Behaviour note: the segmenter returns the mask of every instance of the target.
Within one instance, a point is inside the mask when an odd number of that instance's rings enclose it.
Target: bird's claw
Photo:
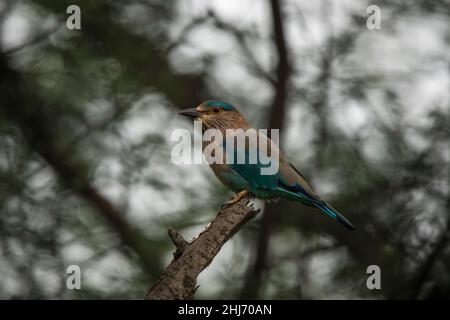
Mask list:
[[[240,192],[234,197],[234,198],[227,202],[223,204],[222,203],[221,210],[225,209],[234,204],[238,202],[243,198],[249,195],[249,191],[248,190],[244,190]]]
[[[244,191],[239,192],[234,198],[229,201],[225,202],[220,208],[222,210],[223,210],[240,201],[244,198],[248,196],[251,193],[246,190],[242,190]],[[249,198],[245,203],[246,206],[249,206],[253,204],[251,200]]]
[[[221,206],[221,210],[223,210],[227,208],[232,205],[231,201],[230,201],[223,203]]]

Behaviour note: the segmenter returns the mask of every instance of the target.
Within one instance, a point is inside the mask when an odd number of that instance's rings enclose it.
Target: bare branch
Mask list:
[[[173,242],[177,248],[174,254],[174,258],[160,278],[150,289],[145,298],[150,300],[177,299],[189,299],[193,297],[197,288],[197,278],[202,271],[209,265],[225,243],[236,233],[241,229],[246,222],[255,217],[259,210],[255,210],[253,206],[248,206],[248,198],[245,198],[235,204],[220,211],[212,222],[208,225],[206,229],[190,242],[187,241],[173,229],[169,229],[169,234]]]
[[[169,228],[168,233],[173,243],[176,247],[177,248],[175,252],[173,254],[175,259],[181,256],[189,242],[184,239],[182,235],[177,232],[174,228]]]

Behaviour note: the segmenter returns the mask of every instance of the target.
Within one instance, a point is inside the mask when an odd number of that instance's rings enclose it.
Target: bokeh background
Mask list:
[[[256,203],[265,210],[233,237],[201,276],[196,298],[334,299],[357,298],[393,299],[450,298],[450,223],[449,216],[450,142],[450,4],[449,0],[381,1],[324,0],[184,1],[130,0],[112,1],[1,0],[0,11],[0,299],[65,299],[114,298],[141,299],[170,262],[174,249],[166,233],[172,225],[188,239],[199,233],[214,217],[223,202],[233,196],[215,178],[207,165],[175,165],[170,161],[172,131],[177,128],[193,129],[190,121],[176,115],[179,108],[194,107],[204,100],[219,99],[235,104],[257,128],[281,128],[283,150],[321,194],[360,229],[351,233],[319,211],[286,200],[266,206]],[[82,269],[82,290],[66,289],[66,268],[74,263]],[[366,267],[374,264],[381,267],[381,290],[366,289]],[[68,30],[65,23],[70,3],[81,7],[81,30]],[[381,8],[381,30],[366,28],[367,8],[372,3]]]

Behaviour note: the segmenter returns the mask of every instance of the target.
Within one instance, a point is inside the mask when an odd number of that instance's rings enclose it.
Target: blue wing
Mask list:
[[[345,217],[320,198],[299,171],[288,162],[286,161],[281,153],[277,158],[271,159],[272,163],[262,163],[259,148],[250,149],[247,145],[245,149],[236,149],[232,155],[227,152],[227,156],[233,157],[235,163],[229,164],[230,170],[226,173],[224,178],[230,181],[230,184],[234,186],[235,191],[239,191],[247,188],[255,197],[262,198],[276,198],[280,197],[297,201],[309,206],[313,206],[319,209],[349,229],[356,229]],[[276,165],[280,168],[276,173],[269,175],[263,175],[261,169],[270,167],[272,165]],[[238,152],[245,154],[245,162],[239,164],[237,160]],[[256,163],[250,163],[253,155],[253,161],[256,157]],[[277,161],[277,163],[272,162]]]

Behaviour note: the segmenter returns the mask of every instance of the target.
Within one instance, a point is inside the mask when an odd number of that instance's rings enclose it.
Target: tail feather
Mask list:
[[[341,224],[347,228],[351,230],[356,230],[356,227],[341,214],[333,208],[328,204],[320,199],[315,198],[308,194],[303,189],[299,189],[299,186],[291,187],[285,185],[277,189],[279,196],[284,198],[298,201],[306,205],[310,206],[314,206],[318,208],[336,220]]]
[[[315,203],[315,206],[336,220],[341,224],[347,228],[351,230],[356,230],[356,227],[348,220],[341,214],[336,210],[326,203],[322,202],[323,203]]]

